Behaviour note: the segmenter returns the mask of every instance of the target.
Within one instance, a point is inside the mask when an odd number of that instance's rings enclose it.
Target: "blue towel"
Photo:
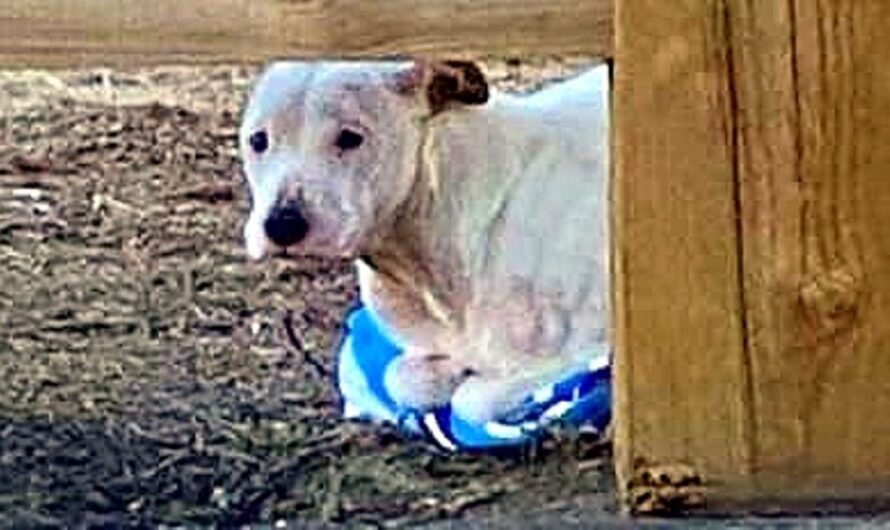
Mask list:
[[[338,387],[343,400],[344,417],[392,423],[408,434],[421,436],[447,450],[487,450],[526,445],[544,435],[548,426],[556,424],[573,427],[590,426],[602,432],[611,420],[611,382],[609,360],[601,355],[592,360],[588,369],[570,376],[556,384],[546,385],[525,400],[521,407],[504,420],[477,424],[462,419],[447,405],[425,412],[401,408],[390,396],[383,383],[386,367],[402,353],[398,339],[372,311],[360,306],[348,315],[344,337],[338,352]]]

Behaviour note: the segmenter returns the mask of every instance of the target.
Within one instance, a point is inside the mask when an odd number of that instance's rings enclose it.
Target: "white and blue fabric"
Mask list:
[[[572,427],[592,427],[602,432],[611,420],[611,377],[608,355],[595,356],[586,370],[574,374],[555,384],[546,385],[527,398],[521,407],[504,420],[479,424],[462,420],[448,404],[431,411],[420,411],[402,408],[391,398],[383,382],[387,366],[402,353],[398,339],[374,313],[363,307],[357,307],[347,318],[345,334],[338,353],[338,387],[343,400],[343,416],[395,424],[406,434],[422,437],[449,451],[491,450],[524,446],[544,436],[548,428],[557,425]]]

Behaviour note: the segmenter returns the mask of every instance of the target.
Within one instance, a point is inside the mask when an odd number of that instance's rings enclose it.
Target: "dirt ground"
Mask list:
[[[580,499],[600,510],[614,510],[608,446],[598,441],[570,439],[511,456],[449,456],[417,441],[406,441],[389,429],[341,421],[332,379],[332,356],[345,310],[355,301],[356,287],[349,264],[317,260],[247,263],[238,234],[248,206],[236,153],[236,127],[243,99],[256,69],[242,66],[121,71],[0,72],[0,478],[0,525],[31,526],[288,523],[300,527],[340,522],[393,526],[442,520],[498,522],[560,509]],[[527,90],[585,64],[586,60],[559,61],[488,62],[491,77],[502,87]],[[288,323],[297,341],[287,337]]]

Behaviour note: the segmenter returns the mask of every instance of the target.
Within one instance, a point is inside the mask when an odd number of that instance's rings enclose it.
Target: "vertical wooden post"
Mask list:
[[[802,501],[890,496],[890,73],[884,51],[890,43],[890,3],[883,0],[618,0],[616,23],[616,170],[614,190],[617,423],[616,452],[619,476],[625,488],[645,466],[680,463],[689,465],[703,476],[711,499]]]

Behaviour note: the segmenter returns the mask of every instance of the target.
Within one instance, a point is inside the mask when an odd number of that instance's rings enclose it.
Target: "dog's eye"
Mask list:
[[[269,146],[269,142],[268,135],[265,131],[261,130],[255,132],[251,134],[248,140],[250,145],[252,149],[255,153],[260,154],[266,151]]]
[[[364,138],[360,133],[350,129],[342,129],[339,133],[335,141],[335,146],[342,150],[350,150],[355,149],[362,145]]]

